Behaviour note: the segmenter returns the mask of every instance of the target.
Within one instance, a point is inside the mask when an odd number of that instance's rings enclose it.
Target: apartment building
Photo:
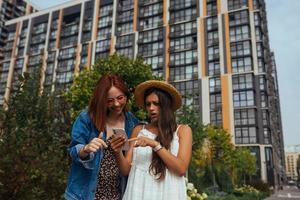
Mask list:
[[[7,38],[7,31],[5,27],[5,22],[11,19],[30,14],[31,13],[36,11],[32,4],[24,0],[1,0],[0,3],[0,51],[0,61],[3,57],[3,49],[4,43]]]
[[[288,180],[292,180],[296,181],[298,177],[300,172],[297,172],[297,161],[298,161],[300,157],[300,153],[294,152],[288,152],[285,157],[286,161],[286,175]]]
[[[25,71],[30,72],[40,67],[43,72],[42,81],[45,93],[51,91],[69,86],[72,82],[74,75],[78,74],[83,68],[93,65],[96,59],[106,57],[115,53],[134,58],[141,55],[152,67],[153,72],[171,83],[182,92],[185,105],[193,105],[198,112],[203,123],[210,123],[224,127],[232,136],[232,142],[236,145],[249,147],[257,159],[257,178],[274,185],[280,185],[284,175],[284,156],[283,141],[276,67],[274,56],[269,47],[266,13],[264,0],[117,0],[76,0],[26,16],[8,21],[6,25],[9,36],[5,47],[7,51],[1,64],[0,81],[0,103],[7,99],[12,91],[18,74]]]

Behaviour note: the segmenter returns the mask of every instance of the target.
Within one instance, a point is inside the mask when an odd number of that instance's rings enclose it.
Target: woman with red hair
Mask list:
[[[98,200],[103,199],[117,200],[121,199],[126,186],[126,179],[120,173],[111,147],[108,141],[113,134],[113,128],[118,128],[125,129],[127,136],[129,138],[134,127],[138,122],[134,115],[126,110],[126,106],[129,98],[129,92],[125,84],[120,77],[113,75],[103,75],[98,81],[91,98],[88,108],[79,114],[73,125],[72,132],[71,143],[68,150],[72,159],[71,169],[64,197],[67,199]]]

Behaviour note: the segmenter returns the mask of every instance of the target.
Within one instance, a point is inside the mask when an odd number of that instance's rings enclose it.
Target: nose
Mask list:
[[[149,110],[153,111],[155,109],[155,105],[152,103],[151,102],[149,109]]]
[[[112,105],[117,106],[121,105],[119,104],[121,103],[117,100],[114,100],[114,104]]]

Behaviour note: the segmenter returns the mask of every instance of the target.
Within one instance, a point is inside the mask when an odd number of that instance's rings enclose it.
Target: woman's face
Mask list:
[[[158,96],[154,93],[152,93],[146,97],[145,102],[145,106],[148,113],[149,119],[150,117],[151,122],[157,122],[159,118],[160,107],[159,100]]]
[[[110,115],[111,114],[121,114],[123,111],[124,107],[125,107],[127,102],[127,98],[125,94],[120,90],[117,88],[113,86],[109,89],[107,97],[107,107]]]

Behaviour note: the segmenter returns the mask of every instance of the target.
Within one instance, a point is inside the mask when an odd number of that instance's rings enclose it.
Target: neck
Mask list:
[[[110,124],[111,123],[115,123],[121,121],[123,121],[125,118],[123,111],[121,114],[110,113],[107,117],[106,121]]]

